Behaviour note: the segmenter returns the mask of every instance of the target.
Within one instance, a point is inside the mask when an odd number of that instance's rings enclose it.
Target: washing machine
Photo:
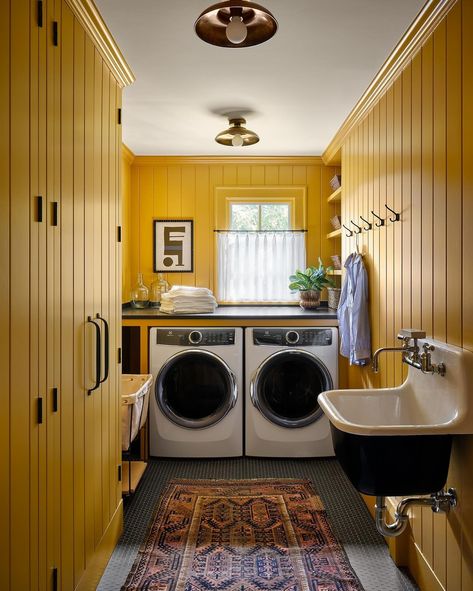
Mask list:
[[[317,398],[322,391],[338,388],[338,330],[333,327],[304,327],[292,328],[275,327],[271,328],[247,328],[245,340],[246,403],[245,416],[245,453],[249,456],[284,457],[321,457],[334,455],[329,423],[318,403]]]
[[[154,379],[149,411],[150,452],[151,456],[189,458],[242,456],[243,452],[243,336],[241,328],[154,328],[150,329],[149,341],[150,369]]]

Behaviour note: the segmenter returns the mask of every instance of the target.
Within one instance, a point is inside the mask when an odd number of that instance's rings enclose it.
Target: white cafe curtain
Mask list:
[[[218,233],[218,294],[219,300],[229,302],[277,302],[298,301],[298,294],[292,294],[288,288],[290,275],[294,273],[296,269],[305,269],[306,263],[305,234],[301,232],[282,231],[278,232],[229,232]]]

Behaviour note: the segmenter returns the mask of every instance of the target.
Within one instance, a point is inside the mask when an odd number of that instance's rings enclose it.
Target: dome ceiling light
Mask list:
[[[270,39],[276,32],[278,24],[274,16],[264,7],[251,1],[237,0],[227,0],[213,5],[206,9],[198,18],[194,26],[197,35],[204,41],[210,44],[222,47],[247,47],[260,44]]]
[[[223,145],[237,147],[246,146],[255,144],[260,141],[258,135],[254,132],[244,127],[246,120],[240,117],[241,118],[233,118],[229,119],[230,127],[217,135],[215,139],[216,142]]]

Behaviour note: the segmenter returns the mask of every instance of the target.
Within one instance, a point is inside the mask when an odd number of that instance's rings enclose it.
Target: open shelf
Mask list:
[[[342,191],[342,187],[340,187],[332,193],[327,199],[327,202],[330,203],[339,202],[341,199]]]
[[[335,230],[327,234],[327,239],[333,239],[338,237],[341,236],[342,231],[341,228],[336,230]]]
[[[142,461],[122,461],[122,493],[127,495],[134,493],[143,474],[147,466],[147,463]],[[129,477],[129,469],[131,469],[131,483]]]

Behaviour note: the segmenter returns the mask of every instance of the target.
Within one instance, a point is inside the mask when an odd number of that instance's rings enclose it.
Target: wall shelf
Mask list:
[[[342,187],[340,187],[332,193],[327,199],[328,204],[329,203],[333,203],[341,201],[342,189]]]
[[[338,237],[341,236],[342,231],[341,229],[337,229],[327,234],[327,239],[333,239]]]

